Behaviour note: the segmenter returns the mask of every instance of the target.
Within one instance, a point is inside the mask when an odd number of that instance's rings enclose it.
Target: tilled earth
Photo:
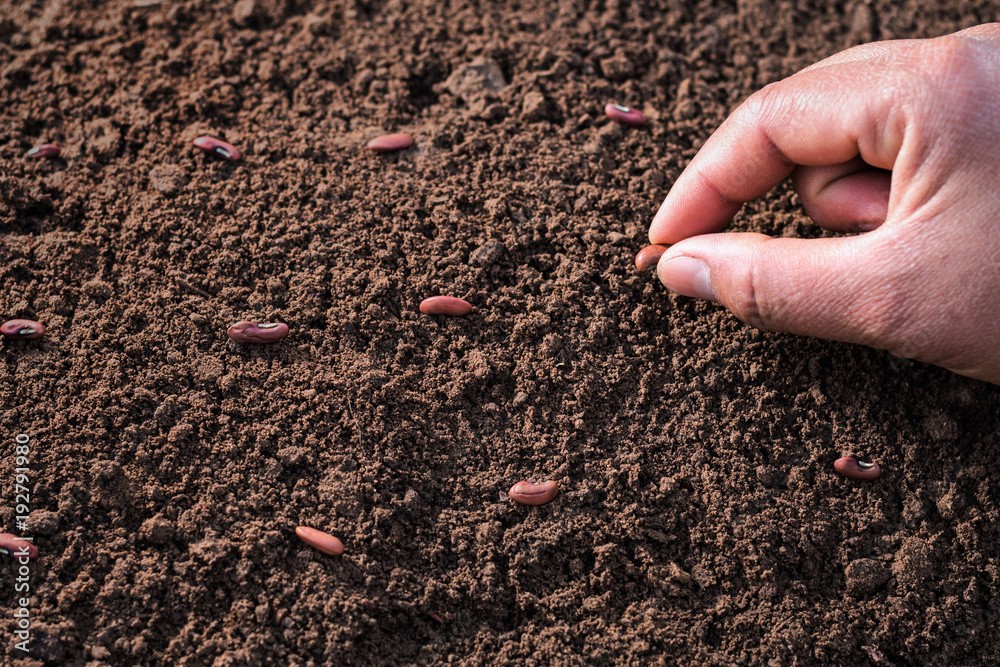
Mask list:
[[[139,0],[0,2],[0,318],[29,317],[49,327],[45,339],[0,342],[0,531],[32,535],[42,556],[30,566],[30,655],[14,650],[17,567],[8,559],[0,575],[2,663],[79,665],[544,664],[996,665],[1000,659],[1000,492],[998,388],[869,349],[753,331],[716,306],[671,295],[631,265],[653,213],[685,163],[733,107],[757,88],[848,46],[875,39],[935,36],[997,17],[996,2],[834,1],[516,3]],[[746,207],[734,227],[777,235],[817,236],[789,187]],[[224,332],[238,319],[288,322],[292,334],[274,346],[236,344]],[[16,526],[14,438],[30,436],[30,521]],[[514,505],[505,491],[520,479],[558,481],[561,495],[541,508]],[[431,294],[460,295],[476,308],[465,318],[424,317],[416,305]],[[845,480],[831,466],[842,453],[872,458],[886,471],[875,483]],[[343,557],[325,556],[294,537],[297,525],[315,526],[344,540]],[[373,155],[364,142],[385,132],[410,132],[417,144],[399,154]],[[602,113],[611,101],[641,109],[651,121],[640,130],[612,124]],[[190,141],[208,133],[242,149],[239,163],[203,154]],[[24,152],[44,141],[62,146],[60,160],[30,160]]]

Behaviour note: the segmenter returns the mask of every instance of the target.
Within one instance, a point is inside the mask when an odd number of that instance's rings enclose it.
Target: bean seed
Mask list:
[[[512,486],[509,491],[509,495],[515,502],[526,505],[542,505],[547,503],[554,499],[558,493],[558,484],[554,481],[549,481],[539,484],[526,481],[521,481]]]
[[[344,550],[343,543],[337,537],[316,529],[305,526],[299,526],[295,530],[298,537],[306,543],[324,553],[334,556],[339,556],[343,554]]]
[[[656,244],[647,246],[640,250],[635,257],[635,263],[637,270],[644,271],[655,268],[660,258],[669,246]]]
[[[430,315],[439,315],[462,316],[469,314],[473,310],[473,306],[468,302],[460,298],[448,296],[436,296],[425,299],[420,303],[419,308],[420,312]]]
[[[32,544],[15,535],[8,533],[0,533],[0,553],[9,555],[13,558],[19,558],[24,556],[26,551],[27,558],[30,560],[37,558],[38,554],[37,548]]]
[[[854,457],[841,457],[834,462],[834,467],[837,472],[846,477],[859,480],[874,480],[879,478],[881,474],[881,470],[878,464],[861,461]]]
[[[29,150],[26,154],[27,157],[38,158],[44,158],[53,159],[58,157],[61,150],[59,146],[52,144],[42,144]]]
[[[646,117],[638,110],[612,103],[608,103],[605,107],[605,112],[607,116],[616,121],[623,124],[633,126],[643,126],[646,122]]]
[[[45,334],[45,327],[41,324],[34,321],[23,319],[14,319],[6,322],[0,325],[0,333],[9,338],[20,339],[34,339],[39,338]]]
[[[389,152],[401,150],[413,146],[414,140],[410,134],[402,133],[395,133],[393,134],[388,134],[377,137],[371,140],[367,144],[368,148],[376,152]]]
[[[207,136],[203,136],[196,138],[193,142],[194,145],[209,153],[213,153],[218,155],[231,161],[236,161],[240,159],[241,155],[240,151],[232,145],[216,138]]]
[[[242,342],[265,343],[274,343],[283,339],[289,333],[289,326],[284,323],[275,323],[259,324],[252,322],[240,321],[230,326],[227,332],[230,338],[236,341]]]

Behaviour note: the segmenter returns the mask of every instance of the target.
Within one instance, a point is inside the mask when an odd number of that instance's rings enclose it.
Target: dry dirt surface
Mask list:
[[[0,663],[24,665],[365,665],[369,664],[996,665],[1000,659],[1000,400],[998,388],[868,349],[751,330],[717,306],[673,296],[631,264],[653,214],[677,174],[730,109],[761,86],[853,44],[876,39],[935,36],[997,17],[995,1],[561,2],[197,0],[0,1],[0,318],[29,317],[48,326],[43,340],[0,342],[0,530],[33,536],[41,556],[29,567],[30,654],[15,650],[18,565],[6,558],[0,571]],[[744,208],[734,227],[777,235],[818,236],[788,187]],[[269,346],[232,343],[225,329],[240,320],[287,322],[290,336]],[[15,487],[15,435],[30,437],[30,520],[18,529]],[[505,491],[519,480],[557,480],[561,493],[538,508],[512,504]],[[465,297],[476,309],[462,319],[420,315],[419,300],[436,293]],[[831,467],[845,453],[878,460],[885,472],[875,483],[846,480]],[[343,557],[325,556],[294,536],[298,524],[322,528],[344,541]],[[603,115],[607,101],[640,108],[650,120],[644,129],[615,125]],[[416,145],[400,153],[374,154],[364,143],[386,132],[411,132]],[[207,133],[241,149],[238,163],[205,154],[190,143]],[[62,146],[59,160],[28,159],[24,152],[45,141]]]

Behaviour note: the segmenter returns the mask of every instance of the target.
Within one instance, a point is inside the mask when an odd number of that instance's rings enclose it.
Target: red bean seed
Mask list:
[[[554,481],[548,481],[540,484],[536,484],[526,481],[521,481],[511,487],[509,491],[509,496],[517,503],[528,505],[540,505],[548,503],[555,498],[558,493],[558,484]]]
[[[196,146],[207,152],[216,154],[231,161],[236,161],[240,159],[241,155],[240,151],[230,144],[216,138],[207,136],[202,136],[195,139],[192,143]]]
[[[367,148],[376,152],[389,152],[401,150],[413,146],[414,140],[410,134],[402,133],[395,133],[380,136],[370,140],[367,144]]]
[[[473,310],[473,306],[468,302],[460,298],[448,296],[436,296],[425,299],[420,303],[419,308],[420,312],[429,315],[439,315],[462,316],[469,314]]]
[[[40,158],[46,158],[53,159],[59,156],[61,150],[59,146],[52,144],[42,144],[29,150],[26,154],[27,157]]]
[[[244,321],[239,321],[231,326],[227,332],[230,338],[236,341],[242,342],[265,343],[274,343],[283,339],[289,332],[288,324],[282,323],[276,323],[260,324]]]
[[[638,110],[612,103],[608,103],[605,107],[605,112],[607,116],[616,121],[623,124],[633,126],[643,126],[646,122],[646,117]]]
[[[638,252],[635,258],[635,263],[637,270],[644,271],[655,268],[660,258],[669,246],[664,245],[654,244],[645,247]]]
[[[298,537],[306,543],[324,553],[334,556],[339,556],[343,554],[344,548],[343,543],[337,537],[313,528],[305,526],[299,526],[295,530]]]
[[[841,457],[834,462],[834,467],[837,472],[846,477],[858,480],[874,480],[879,478],[881,474],[881,470],[878,464],[860,461],[854,457]]]
[[[39,338],[45,334],[45,327],[41,324],[34,321],[23,319],[14,319],[6,322],[0,325],[0,333],[9,338],[22,339],[34,339]]]
[[[14,558],[20,558],[26,556],[30,560],[37,558],[38,554],[37,548],[32,544],[15,535],[8,533],[0,533],[0,553],[4,553]]]

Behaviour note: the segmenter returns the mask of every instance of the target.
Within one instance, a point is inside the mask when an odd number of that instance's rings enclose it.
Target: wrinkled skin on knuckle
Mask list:
[[[749,258],[748,278],[737,288],[729,301],[726,305],[737,318],[753,327],[763,330],[774,330],[776,326],[774,304],[767,298],[767,289],[762,284],[765,278],[760,262],[752,254]]]
[[[783,95],[783,89],[784,85],[782,81],[776,81],[771,83],[749,96],[734,112],[731,117],[732,122],[737,123],[742,126],[758,128],[769,126],[773,122],[780,117],[782,105],[780,99]]]

